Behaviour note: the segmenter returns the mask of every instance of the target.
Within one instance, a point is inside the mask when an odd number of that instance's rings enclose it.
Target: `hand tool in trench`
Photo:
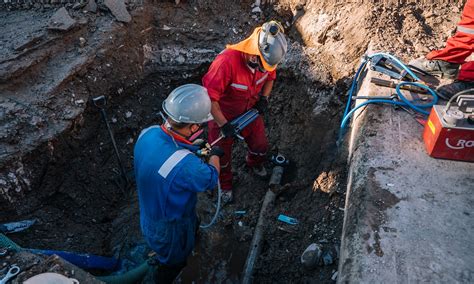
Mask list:
[[[377,54],[369,57],[370,65],[370,69],[381,73],[389,76],[392,78],[400,80],[415,81],[415,80],[400,63],[388,56],[384,54]]]
[[[5,284],[11,279],[15,277],[20,272],[20,268],[16,265],[15,264],[11,266],[8,271],[4,278],[0,279],[0,284]]]
[[[378,86],[386,87],[395,89],[397,87],[397,83],[390,80],[385,80],[380,78],[372,77],[370,82]],[[429,92],[425,89],[421,88],[411,85],[405,85],[401,87],[400,88],[400,89],[407,90],[415,93],[426,94]]]
[[[37,220],[34,219],[30,220],[25,220],[16,222],[6,223],[0,224],[0,232],[5,234],[6,233],[14,233],[22,231],[27,229],[33,225],[36,221]]]
[[[238,133],[239,133],[259,116],[259,112],[255,109],[251,109],[239,116],[230,122],[235,128],[237,132]],[[211,143],[210,144],[206,144],[206,147],[202,149],[198,150],[197,154],[201,156],[205,156],[209,154],[211,148],[224,138],[225,137],[221,135],[221,136]],[[238,139],[244,140],[243,136],[237,135]]]
[[[248,284],[252,283],[253,277],[253,270],[256,262],[261,250],[264,237],[265,218],[267,209],[273,202],[275,199],[277,194],[275,192],[281,181],[283,175],[284,169],[289,163],[287,159],[283,155],[279,154],[271,159],[275,166],[272,171],[272,175],[269,182],[269,188],[265,196],[260,212],[257,224],[254,233],[252,241],[250,245],[250,249],[245,264],[243,273],[243,277],[242,284]]]
[[[112,142],[113,146],[117,159],[122,177],[125,183],[125,185],[122,189],[123,193],[125,190],[129,185],[129,180],[128,178],[122,162],[120,156],[116,142],[114,136],[107,118],[107,115],[105,109],[106,104],[106,100],[105,96],[101,95],[103,96],[99,96],[92,99],[95,106],[98,107],[101,113],[102,118],[106,125],[110,138]]]

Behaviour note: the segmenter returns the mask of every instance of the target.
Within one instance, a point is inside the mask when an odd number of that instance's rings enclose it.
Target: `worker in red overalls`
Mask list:
[[[208,138],[211,143],[222,135],[226,137],[217,144],[224,150],[225,154],[221,161],[220,181],[223,192],[222,198],[225,203],[232,201],[232,186],[231,155],[233,141],[237,134],[234,126],[229,122],[251,108],[256,108],[262,116],[268,107],[268,100],[273,86],[273,82],[276,78],[276,67],[283,59],[287,51],[287,43],[282,25],[275,21],[270,21],[255,29],[248,38],[234,45],[227,45],[226,49],[217,56],[202,80],[203,86],[207,88],[209,96],[212,102],[211,112],[214,119],[208,123]],[[248,126],[239,134],[244,138],[248,148],[246,160],[247,166],[251,168],[255,174],[266,177],[267,173],[263,166],[269,146],[265,132],[263,118],[260,116]]]
[[[439,76],[443,78],[456,79],[453,83],[439,87],[437,90],[444,98],[449,98],[458,92],[474,87],[474,61],[464,61],[474,52],[474,0],[467,0],[463,10],[460,22],[458,23],[457,30],[454,36],[449,38],[444,49],[432,51],[426,55],[426,58],[420,58],[411,62],[409,64],[431,74]]]

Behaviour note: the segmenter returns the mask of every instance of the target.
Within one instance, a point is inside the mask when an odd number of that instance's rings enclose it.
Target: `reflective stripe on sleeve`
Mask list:
[[[163,164],[160,168],[158,172],[165,179],[168,175],[179,162],[185,157],[192,152],[189,152],[191,151],[185,149],[181,149],[173,153]]]
[[[463,26],[457,26],[457,31],[469,34],[474,34],[474,29],[465,27]]]
[[[233,83],[229,86],[231,86],[238,89],[244,90],[248,90],[248,86],[240,84],[234,83]]]
[[[268,75],[268,73],[264,73],[266,74],[261,78],[259,80],[258,79],[256,83],[257,85],[261,83],[265,80],[267,79]]]

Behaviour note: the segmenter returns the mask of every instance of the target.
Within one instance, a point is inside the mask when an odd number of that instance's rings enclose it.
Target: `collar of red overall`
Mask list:
[[[177,133],[170,128],[169,129],[163,124],[162,126],[161,124],[161,129],[168,135],[172,137],[177,141],[181,143],[187,144],[188,145],[192,145],[192,143],[181,135]]]

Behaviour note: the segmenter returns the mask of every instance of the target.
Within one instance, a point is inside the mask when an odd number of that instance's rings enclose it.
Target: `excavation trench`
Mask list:
[[[281,71],[272,95],[269,114],[265,116],[268,137],[272,146],[270,155],[280,153],[292,160],[284,176],[283,185],[284,189],[269,212],[266,221],[266,235],[262,253],[255,268],[255,280],[260,282],[271,281],[289,281],[319,279],[327,282],[337,267],[336,263],[311,270],[302,268],[298,257],[311,242],[319,242],[331,251],[339,244],[343,213],[339,208],[344,207],[344,196],[337,191],[343,188],[344,168],[338,157],[335,141],[340,102],[328,102],[326,97],[335,91],[336,87],[309,80],[291,71]],[[130,266],[145,260],[148,249],[142,239],[139,227],[138,204],[134,185],[130,195],[123,195],[118,186],[120,179],[119,170],[108,135],[97,108],[90,102],[83,115],[83,127],[63,136],[44,175],[39,191],[52,193],[43,198],[39,207],[30,209],[29,213],[15,216],[15,212],[2,212],[2,220],[29,219],[35,218],[39,221],[31,229],[11,236],[12,240],[24,247],[85,252],[128,259]],[[234,148],[235,203],[224,207],[216,225],[210,229],[201,231],[197,246],[179,280],[185,283],[195,282],[202,283],[230,281],[234,283],[239,282],[262,201],[267,189],[267,181],[260,180],[250,174],[244,163],[245,147],[243,142],[238,142]],[[158,114],[162,101],[173,88],[185,83],[198,83],[208,66],[202,65],[176,68],[165,72],[155,72],[147,77],[134,89],[108,96],[107,112],[127,171],[132,172],[133,154],[133,145],[141,129],[161,121]],[[205,223],[215,211],[215,194],[201,194],[197,209]],[[282,223],[276,220],[279,213],[299,219],[300,224],[295,226]],[[333,194],[322,193],[320,189],[325,186],[324,190],[334,190]],[[320,183],[314,181],[320,176],[324,177]],[[235,211],[246,211],[239,216]],[[266,166],[271,170],[270,161]]]

